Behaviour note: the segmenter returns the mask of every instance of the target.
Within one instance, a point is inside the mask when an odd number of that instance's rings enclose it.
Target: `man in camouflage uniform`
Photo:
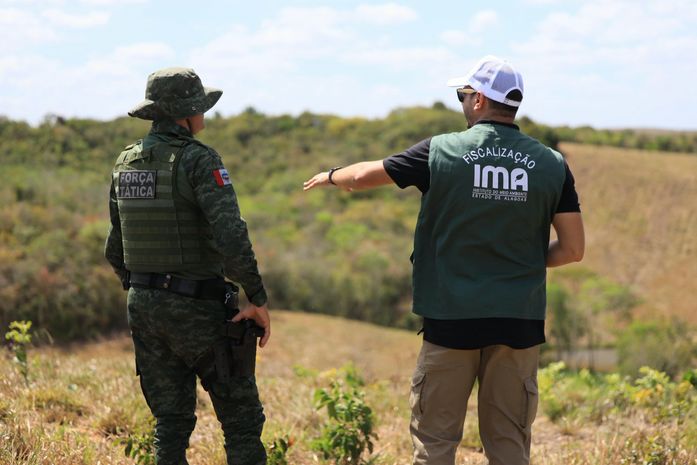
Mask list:
[[[225,277],[240,284],[251,304],[235,316],[233,321],[250,319],[265,330],[259,344],[262,348],[270,337],[270,322],[266,304],[267,298],[245,223],[241,217],[235,193],[220,156],[212,149],[192,137],[204,128],[203,116],[220,98],[222,91],[205,87],[192,69],[168,68],[152,73],[147,81],[146,100],[129,112],[130,116],[154,121],[146,138],[126,148],[118,158],[113,172],[110,199],[111,226],[105,247],[105,255],[129,292],[127,301],[129,322],[135,349],[136,367],[144,396],[156,420],[155,444],[158,465],[187,465],[186,452],[190,435],[195,426],[196,376],[201,376],[223,429],[228,465],[257,465],[266,463],[266,454],[260,437],[265,419],[254,376],[215,376],[219,355],[212,356],[212,348],[226,343],[220,329],[232,315],[231,307],[223,304],[226,293]]]

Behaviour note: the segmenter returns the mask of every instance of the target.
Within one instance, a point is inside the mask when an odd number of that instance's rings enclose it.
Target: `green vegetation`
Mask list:
[[[420,194],[415,190],[382,189],[351,194],[322,190],[302,193],[301,182],[319,170],[367,159],[378,159],[402,150],[432,134],[462,130],[466,126],[463,116],[439,103],[430,108],[402,108],[381,119],[345,118],[307,113],[296,116],[266,116],[251,108],[230,119],[212,115],[201,138],[221,152],[235,185],[274,307],[327,313],[415,330],[420,322],[410,313],[410,253]],[[0,178],[0,295],[0,324],[5,326],[14,320],[33,320],[36,341],[87,339],[127,327],[124,309],[125,294],[101,254],[108,226],[107,194],[112,164],[121,148],[147,133],[148,123],[127,117],[104,122],[51,116],[37,127],[0,118]],[[566,328],[554,336],[565,347],[586,339],[591,346],[605,337],[603,326],[606,315],[602,294],[610,291],[601,279],[583,291],[588,305],[574,305],[570,319],[578,314],[588,320],[584,327]],[[520,118],[521,129],[553,146],[571,140],[597,143],[590,135],[597,133],[583,127],[577,133],[538,124],[527,118]]]
[[[573,434],[585,424],[590,424],[616,432],[618,439],[615,450],[607,450],[597,463],[646,464],[665,465],[683,463],[687,464],[696,458],[697,429],[697,389],[687,380],[674,383],[666,373],[643,366],[639,371],[640,377],[635,379],[617,374],[598,375],[585,370],[576,373],[566,371],[563,363],[558,361],[539,371],[539,381],[541,408],[551,421],[561,426],[567,434]]]
[[[352,195],[321,191],[306,194],[301,191],[302,181],[323,168],[369,159],[377,159],[402,150],[432,134],[462,130],[465,124],[463,116],[437,105],[432,108],[398,109],[384,119],[372,120],[305,113],[298,116],[266,116],[250,109],[232,118],[211,117],[201,138],[221,152],[240,198],[243,215],[247,219],[262,270],[275,307],[325,312],[392,325],[415,328],[416,323],[409,311],[410,287],[409,256],[418,203],[418,192],[380,190]],[[5,181],[0,189],[0,280],[8,284],[0,288],[0,324],[19,319],[33,319],[41,340],[54,339],[63,341],[89,337],[125,327],[124,296],[101,254],[108,226],[107,197],[111,166],[121,148],[146,134],[148,123],[128,117],[106,122],[50,117],[38,127],[0,119],[0,176]]]
[[[28,361],[27,348],[31,342],[31,335],[29,331],[32,325],[32,321],[12,321],[9,326],[10,331],[5,334],[5,339],[10,342],[11,348],[14,353],[14,360],[17,364],[27,387],[29,384],[29,366]]]
[[[375,419],[372,409],[364,401],[365,394],[359,388],[365,384],[353,366],[348,364],[344,369],[345,373],[344,377],[332,380],[329,389],[316,389],[314,396],[315,403],[318,409],[326,408],[330,420],[323,428],[320,437],[313,442],[313,447],[322,453],[323,458],[333,460],[336,465],[348,465],[352,464],[363,465],[373,464],[376,458],[363,458],[364,451],[373,452],[373,441],[378,438],[373,431]]]
[[[666,373],[674,378],[687,369],[693,367],[693,361],[697,354],[697,344],[693,343],[692,335],[687,326],[678,321],[635,321],[619,336],[617,345],[619,357],[619,368],[621,372],[634,376],[642,366],[646,365]]]
[[[141,426],[142,431],[129,434],[127,437],[119,437],[117,443],[124,447],[125,456],[132,458],[139,465],[156,465],[155,446],[155,422],[153,417],[150,417],[148,422]]]
[[[289,450],[292,447],[293,441],[287,434],[275,439],[267,448],[267,461],[268,465],[288,465],[287,455]]]

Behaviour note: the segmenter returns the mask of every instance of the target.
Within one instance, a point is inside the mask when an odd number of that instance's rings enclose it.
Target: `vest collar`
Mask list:
[[[191,132],[187,129],[179,125],[172,120],[168,119],[161,119],[153,122],[152,127],[150,133],[168,133],[177,136],[192,137]]]
[[[481,120],[472,125],[475,126],[481,124],[490,124],[499,125],[507,127],[518,130],[520,130],[519,126],[515,124],[511,123],[506,123],[497,121],[489,120]]]

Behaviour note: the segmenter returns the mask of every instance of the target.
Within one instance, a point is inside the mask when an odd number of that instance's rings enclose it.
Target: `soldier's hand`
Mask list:
[[[242,320],[251,319],[259,326],[264,329],[264,334],[260,340],[259,346],[263,348],[269,340],[271,332],[270,315],[269,317],[268,309],[266,304],[262,306],[258,307],[250,303],[249,306],[239,312],[231,321],[236,323]]]

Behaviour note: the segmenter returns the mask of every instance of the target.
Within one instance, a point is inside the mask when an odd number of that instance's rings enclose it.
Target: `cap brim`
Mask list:
[[[468,76],[464,76],[460,77],[452,78],[448,80],[446,85],[449,87],[462,87],[468,84]]]

